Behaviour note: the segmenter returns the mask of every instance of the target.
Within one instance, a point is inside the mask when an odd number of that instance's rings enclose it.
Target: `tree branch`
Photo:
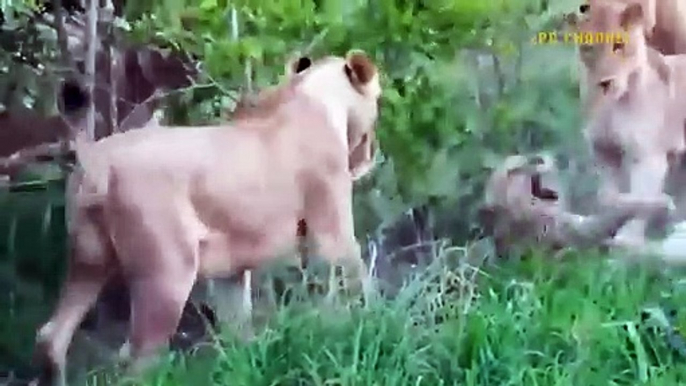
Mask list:
[[[105,0],[105,6],[101,8],[98,20],[98,32],[103,38],[103,51],[105,55],[107,82],[109,86],[109,95],[107,108],[104,112],[105,121],[107,126],[107,135],[111,135],[118,131],[117,91],[115,86],[114,55],[114,47],[116,43],[113,24],[114,17],[114,7],[111,0]]]
[[[88,136],[91,140],[95,140],[95,107],[93,98],[95,87],[95,70],[97,43],[97,29],[98,7],[98,0],[89,0],[88,7],[86,36],[87,50],[85,61],[85,74],[88,92],[90,96],[89,104],[87,112],[87,124],[86,128]]]
[[[75,63],[71,55],[68,44],[68,36],[65,24],[65,12],[62,4],[62,0],[54,0],[53,3],[54,28],[56,29],[58,46],[60,51],[60,64],[65,67],[73,71],[76,67]]]
[[[74,146],[72,142],[67,142],[66,146],[61,142],[47,143],[24,149],[17,152],[8,157],[0,158],[0,174],[11,175],[18,171],[29,164],[33,163],[49,161],[67,157],[72,158],[74,155]]]

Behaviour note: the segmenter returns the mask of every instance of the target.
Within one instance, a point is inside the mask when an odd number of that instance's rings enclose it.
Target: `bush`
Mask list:
[[[499,1],[493,0],[478,2],[464,0],[411,2],[379,1],[322,2],[310,1],[244,1],[229,3],[208,0],[195,5],[186,4],[175,9],[166,2],[151,2],[146,10],[140,5],[130,10],[132,39],[177,45],[202,57],[208,81],[217,87],[196,89],[186,95],[194,109],[183,111],[184,122],[202,122],[214,119],[225,109],[230,109],[237,90],[246,87],[245,68],[250,62],[255,85],[260,86],[276,82],[286,60],[296,53],[315,55],[343,54],[350,48],[364,49],[378,62],[385,76],[378,137],[385,160],[371,181],[358,189],[357,203],[370,211],[356,211],[360,234],[396,217],[408,207],[430,202],[447,214],[447,234],[461,241],[466,239],[474,222],[474,205],[480,198],[486,169],[501,156],[520,151],[527,152],[552,148],[563,155],[577,150],[579,126],[574,50],[570,45],[532,45],[532,38],[537,32],[560,29],[561,12],[573,9],[573,1],[561,1],[553,8],[537,0]],[[236,29],[240,38],[232,39],[232,5],[235,10]]]

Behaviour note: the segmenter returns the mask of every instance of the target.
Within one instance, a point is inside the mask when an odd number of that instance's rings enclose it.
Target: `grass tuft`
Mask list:
[[[649,326],[640,316],[645,307],[684,305],[686,293],[675,272],[665,275],[647,265],[611,264],[601,256],[575,253],[560,261],[546,260],[546,256],[534,256],[523,262],[492,266],[482,271],[462,269],[476,274],[459,275],[460,270],[448,272],[434,267],[407,285],[394,300],[380,300],[368,307],[344,305],[325,307],[313,300],[299,300],[279,308],[253,340],[247,343],[228,334],[218,337],[214,345],[197,349],[189,355],[169,354],[161,364],[140,380],[119,380],[122,385],[308,385],[676,385],[686,379],[686,367],[680,365],[684,359],[671,348],[664,333]],[[90,385],[104,384],[100,375],[94,375]],[[677,328],[686,321],[677,314]],[[466,277],[472,278],[469,283],[460,282]]]

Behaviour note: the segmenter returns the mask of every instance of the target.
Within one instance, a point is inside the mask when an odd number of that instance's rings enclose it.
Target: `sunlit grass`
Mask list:
[[[678,308],[686,299],[686,293],[676,273],[667,274],[649,265],[610,264],[600,255],[585,252],[572,254],[559,261],[546,254],[526,260],[475,268],[450,262],[447,255],[440,256],[430,269],[403,289],[394,300],[380,300],[366,307],[344,305],[324,307],[318,298],[308,298],[278,307],[265,327],[256,328],[256,337],[247,343],[226,333],[216,343],[186,355],[176,353],[163,357],[160,364],[141,380],[116,379],[109,368],[91,376],[91,384],[154,385],[442,385],[598,385],[678,385],[686,376],[682,360],[667,344],[663,333],[650,333],[639,315],[646,306],[666,305]],[[51,219],[44,210],[51,200],[34,201],[14,195],[19,202],[11,202],[12,211],[2,211],[3,261],[2,282],[4,286],[0,335],[4,367],[27,367],[36,326],[47,317],[61,276],[60,269],[38,266],[41,257],[64,253],[64,229],[45,232],[47,222],[62,222],[57,205]],[[56,283],[45,287],[37,284],[48,280]],[[53,294],[42,288],[55,288]]]
[[[588,255],[568,257],[566,262],[537,259],[488,269],[477,274],[473,282],[460,284],[460,278],[441,269],[411,284],[394,300],[378,302],[367,308],[344,306],[329,308],[307,301],[281,307],[266,328],[248,343],[227,336],[219,339],[215,346],[186,356],[170,355],[144,379],[119,381],[127,385],[424,385],[677,385],[685,379],[686,371],[681,358],[667,345],[663,334],[652,331],[640,319],[641,310],[648,306],[678,306],[686,301],[686,292],[681,284],[649,266],[610,265],[604,258]]]

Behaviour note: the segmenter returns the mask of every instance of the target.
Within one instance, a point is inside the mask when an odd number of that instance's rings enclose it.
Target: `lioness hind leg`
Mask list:
[[[62,288],[56,309],[48,322],[41,327],[37,333],[34,360],[41,368],[40,377],[35,381],[39,385],[66,385],[66,355],[74,333],[87,312],[95,304],[100,292],[112,273],[113,251],[102,229],[101,211],[96,207],[82,207],[78,210],[72,207],[71,221],[69,229],[70,247],[69,263],[67,269],[67,276]]]
[[[150,175],[136,172],[137,165],[122,164],[111,169],[108,190],[108,209],[112,237],[116,242],[116,251],[130,290],[131,311],[129,340],[131,361],[129,370],[135,374],[145,370],[159,349],[166,345],[178,326],[185,303],[188,299],[198,272],[200,245],[197,218],[192,205],[179,194],[163,174]],[[160,194],[156,197],[151,197],[150,185],[157,184],[152,191]]]
[[[66,386],[66,356],[68,347],[75,331],[85,314],[93,305],[97,299],[98,295],[108,278],[106,267],[88,265],[77,263],[71,263],[68,269],[68,276],[62,291],[57,308],[50,320],[39,329],[37,336],[34,358],[41,365],[41,374],[37,385],[52,386]]]
[[[185,269],[164,270],[130,280],[131,296],[131,325],[130,340],[132,373],[136,374],[147,369],[159,350],[164,347],[177,328],[186,302],[189,296],[196,277],[196,270],[192,268]]]

